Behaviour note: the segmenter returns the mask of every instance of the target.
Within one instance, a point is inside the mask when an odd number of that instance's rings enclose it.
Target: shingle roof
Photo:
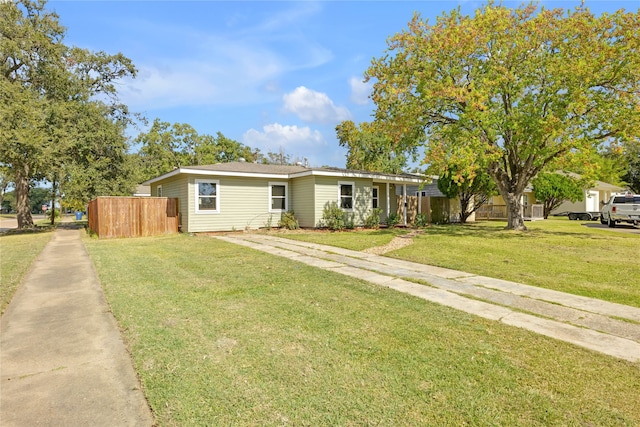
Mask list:
[[[265,173],[270,174],[288,174],[302,172],[310,169],[302,166],[292,165],[284,165],[264,164],[248,162],[229,162],[210,165],[190,166],[184,168],[186,169],[227,172],[254,173],[261,174]]]
[[[296,165],[282,165],[266,164],[246,162],[230,162],[210,165],[188,166],[177,169],[158,177],[149,180],[144,183],[148,185],[179,173],[190,173],[212,175],[219,173],[223,175],[249,175],[254,174],[257,176],[281,176],[285,175],[288,178],[293,178],[309,174],[318,174],[322,175],[351,177],[359,175],[385,181],[397,182],[420,182],[424,177],[420,175],[406,173],[394,174],[372,172],[330,167],[313,168]]]

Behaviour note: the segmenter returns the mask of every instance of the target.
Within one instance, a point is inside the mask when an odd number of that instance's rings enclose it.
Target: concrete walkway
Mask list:
[[[632,362],[640,362],[640,308],[632,307],[502,280],[355,251],[311,243],[302,242],[261,234],[228,234],[214,237],[224,240],[367,281],[489,319],[525,329]]]
[[[116,323],[106,302],[92,263],[81,240],[80,231],[70,228],[59,228],[34,262],[0,322],[0,426],[152,426],[154,419],[141,389]],[[3,247],[2,251],[9,251],[11,247]]]

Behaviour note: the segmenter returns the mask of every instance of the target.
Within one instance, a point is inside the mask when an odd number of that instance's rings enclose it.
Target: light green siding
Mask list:
[[[151,195],[156,196],[158,187],[162,185],[162,197],[178,198],[179,220],[179,225],[182,231],[186,231],[185,225],[187,224],[189,211],[188,210],[188,203],[187,182],[188,180],[186,176],[178,175],[153,184],[151,186]]]
[[[182,232],[205,232],[256,229],[270,226],[277,227],[282,214],[281,212],[271,212],[270,184],[286,184],[287,210],[295,212],[295,216],[301,227],[311,228],[322,226],[321,220],[325,207],[332,203],[339,203],[339,183],[350,183],[354,185],[353,208],[347,211],[347,216],[355,226],[362,226],[372,210],[372,186],[379,186],[379,206],[382,210],[381,221],[385,222],[387,207],[387,189],[386,182],[373,182],[373,178],[367,178],[348,176],[328,176],[311,174],[290,179],[277,178],[194,174],[179,174],[151,184],[151,194],[157,194],[158,186],[162,185],[162,195],[166,197],[175,197],[179,199],[180,223]],[[197,212],[197,180],[213,181],[217,182],[216,211]],[[398,204],[395,194],[397,185],[391,184],[389,188],[389,212],[396,213],[398,209]]]
[[[315,183],[315,213],[316,219],[315,226],[319,226],[324,208],[332,203],[338,203],[339,199],[339,183],[353,183],[355,187],[354,192],[353,209],[347,213],[348,217],[353,221],[354,225],[359,226],[363,225],[365,219],[370,213],[372,209],[371,193],[372,183],[372,179],[344,177],[344,178],[317,176]]]
[[[283,180],[260,178],[234,177],[216,177],[210,179],[219,182],[217,197],[218,213],[196,213],[196,202],[197,194],[196,179],[209,179],[204,177],[189,176],[188,194],[189,204],[188,209],[189,213],[188,232],[222,231],[256,229],[268,226],[277,226],[282,214],[277,212],[270,213],[269,183],[289,183],[289,180]],[[287,197],[289,207],[291,207],[291,187],[289,184]]]
[[[312,176],[306,176],[291,180],[290,191],[291,202],[290,209],[294,211],[296,219],[298,220],[300,227],[311,228],[315,227],[317,222],[315,208],[315,201],[314,186],[315,178]]]

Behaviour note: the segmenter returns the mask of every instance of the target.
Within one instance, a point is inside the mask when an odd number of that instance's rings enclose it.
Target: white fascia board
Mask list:
[[[179,174],[181,173],[181,169],[175,169],[172,171],[155,178],[150,179],[142,183],[142,185],[149,185],[151,184]]]
[[[281,179],[289,179],[289,174],[280,174],[258,173],[237,172],[227,171],[218,171],[196,170],[191,170],[184,170],[183,173],[203,175],[206,176],[216,176],[239,177],[258,178]]]
[[[180,174],[186,174],[204,176],[217,176],[240,177],[260,178],[279,179],[289,179],[289,174],[276,174],[254,173],[240,172],[207,170],[183,168],[180,168],[168,173],[144,182],[143,185],[149,185],[155,182]]]
[[[311,170],[291,174],[290,177],[295,178],[312,175],[319,176],[328,176],[342,178],[363,178],[372,179],[379,182],[416,183],[420,183],[424,180],[420,178],[412,178],[399,176],[379,174],[377,173],[355,172],[345,171],[327,171]]]

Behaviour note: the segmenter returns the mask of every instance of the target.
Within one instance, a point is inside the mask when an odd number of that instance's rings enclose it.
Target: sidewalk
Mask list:
[[[489,319],[525,329],[632,362],[640,362],[640,308],[633,307],[492,278],[355,251],[261,234],[228,234],[214,237],[221,239],[367,281]]]
[[[154,420],[142,391],[115,321],[106,302],[92,263],[81,240],[79,231],[69,226],[61,226],[34,262],[0,322],[0,423],[3,427],[18,426],[152,426]]]

